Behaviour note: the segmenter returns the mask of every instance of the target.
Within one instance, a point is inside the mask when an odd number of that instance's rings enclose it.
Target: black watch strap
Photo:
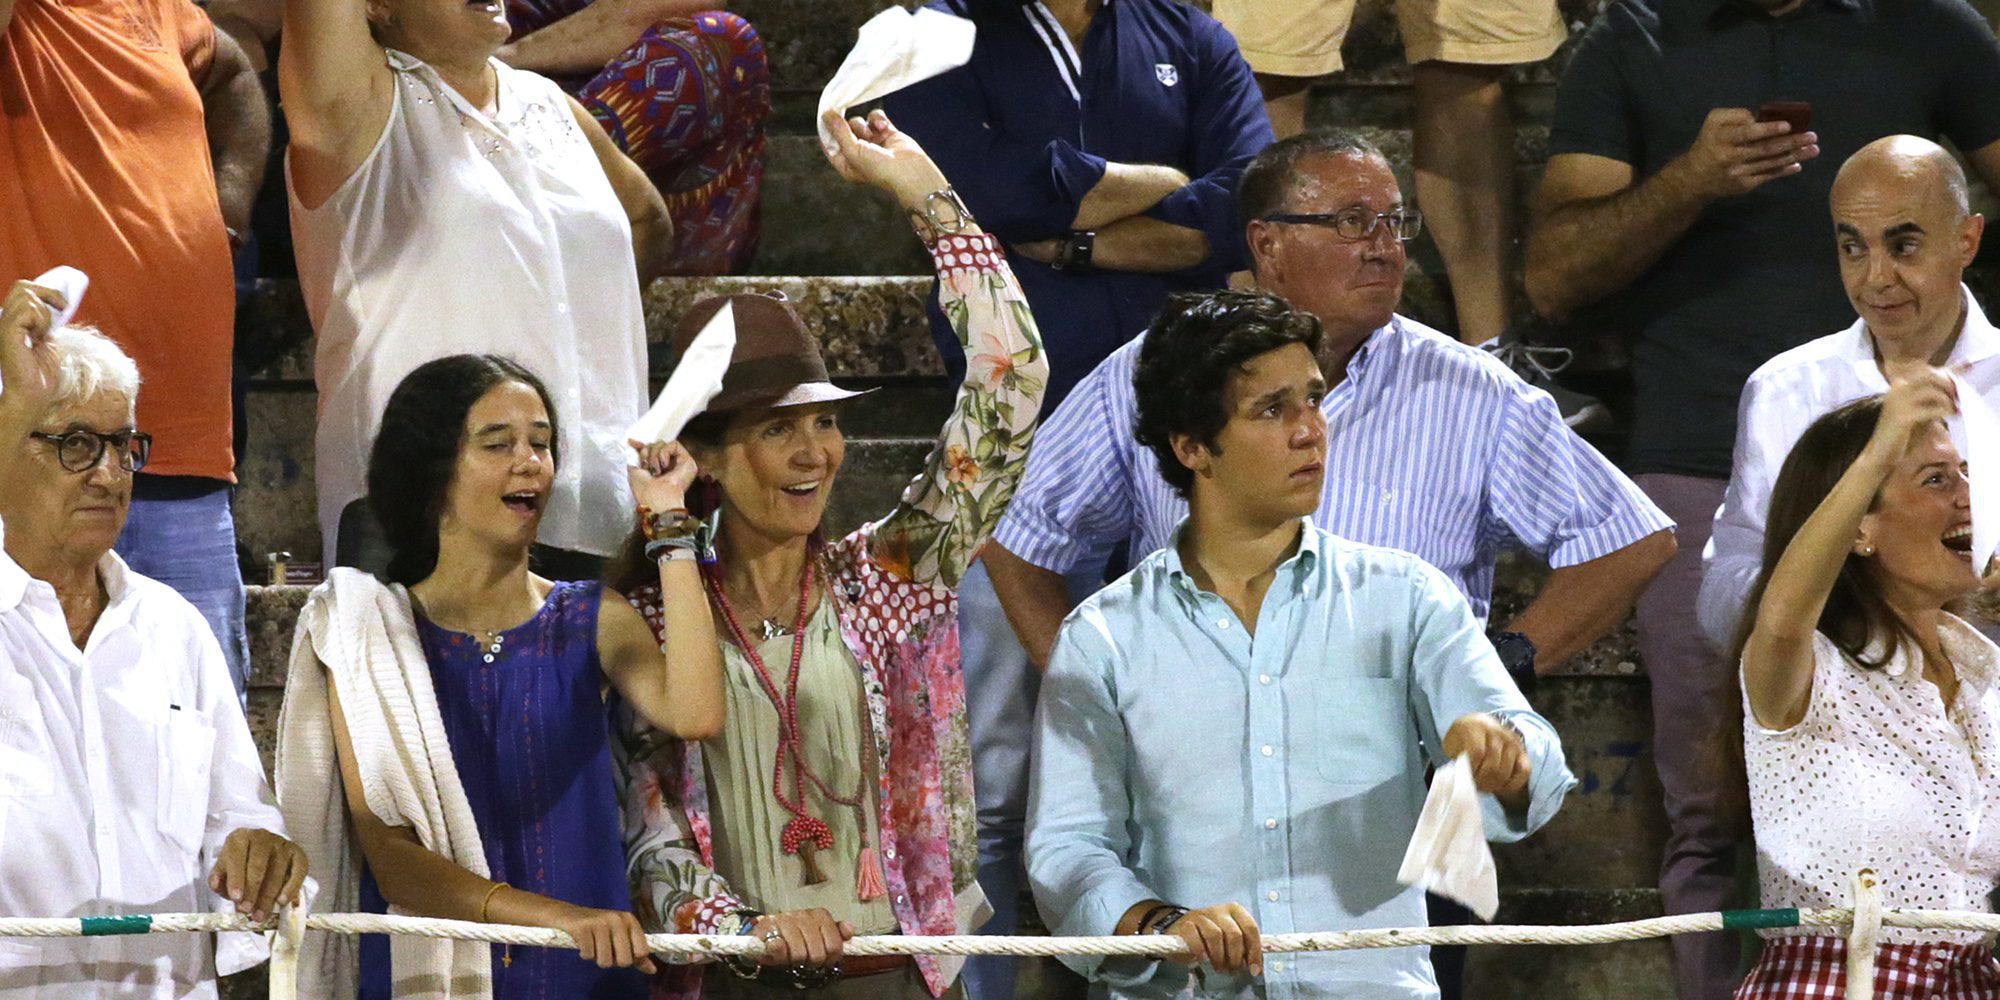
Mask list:
[[[1519,632],[1496,629],[1489,631],[1488,636],[1507,672],[1524,694],[1532,690],[1537,681],[1535,666],[1538,651],[1531,639]]]
[[[1068,272],[1073,271],[1089,271],[1092,266],[1095,232],[1087,230],[1074,230],[1065,234],[1061,241],[1053,265],[1056,270]]]

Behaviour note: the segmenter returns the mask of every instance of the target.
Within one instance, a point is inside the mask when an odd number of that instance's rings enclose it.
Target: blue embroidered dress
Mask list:
[[[477,825],[492,878],[517,888],[585,907],[630,910],[620,812],[609,752],[606,708],[596,641],[601,583],[558,583],[534,619],[501,634],[500,651],[487,663],[488,645],[475,636],[444,630],[418,613],[417,626],[453,757]],[[493,947],[494,1000],[644,1000],[645,978],[631,969],[603,970],[567,949],[511,948],[511,964],[502,963],[502,947]],[[360,1000],[391,1000],[388,940],[371,934],[362,941]],[[383,913],[387,908],[371,873],[363,871],[362,910]]]

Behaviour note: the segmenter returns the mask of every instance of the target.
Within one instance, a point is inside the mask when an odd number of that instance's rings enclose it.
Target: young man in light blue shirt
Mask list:
[[[1136,369],[1137,433],[1191,509],[1169,544],[1079,607],[1064,622],[1040,696],[1027,839],[1028,871],[1037,902],[1056,934],[1169,933],[1183,938],[1199,968],[1197,996],[1421,1000],[1438,995],[1425,948],[1261,956],[1259,934],[1424,925],[1424,895],[1394,878],[1424,800],[1426,763],[1467,755],[1475,773],[1489,839],[1517,840],[1548,822],[1573,782],[1554,731],[1520,696],[1457,587],[1413,554],[1340,540],[1308,522],[1320,499],[1327,442],[1317,320],[1266,294],[1225,292],[1177,297],[1149,332]],[[1172,997],[1190,984],[1189,968],[1137,959],[1072,961],[1116,997]]]

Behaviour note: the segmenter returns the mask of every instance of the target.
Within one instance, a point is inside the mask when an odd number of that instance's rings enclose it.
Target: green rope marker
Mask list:
[[[1739,931],[1744,930],[1794,928],[1800,926],[1800,911],[1795,908],[1781,909],[1743,909],[1722,911],[1723,929]]]
[[[129,916],[93,917],[81,917],[82,932],[83,936],[101,936],[143,934],[150,932],[153,918],[149,915],[127,915]]]

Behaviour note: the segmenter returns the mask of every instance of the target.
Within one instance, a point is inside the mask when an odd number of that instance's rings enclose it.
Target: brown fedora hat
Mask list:
[[[736,340],[720,393],[708,404],[706,412],[720,412],[750,408],[772,408],[844,400],[872,392],[842,389],[832,384],[816,341],[779,291],[766,294],[744,293],[711,297],[697,302],[683,315],[669,340],[678,358],[725,303],[733,305]]]

